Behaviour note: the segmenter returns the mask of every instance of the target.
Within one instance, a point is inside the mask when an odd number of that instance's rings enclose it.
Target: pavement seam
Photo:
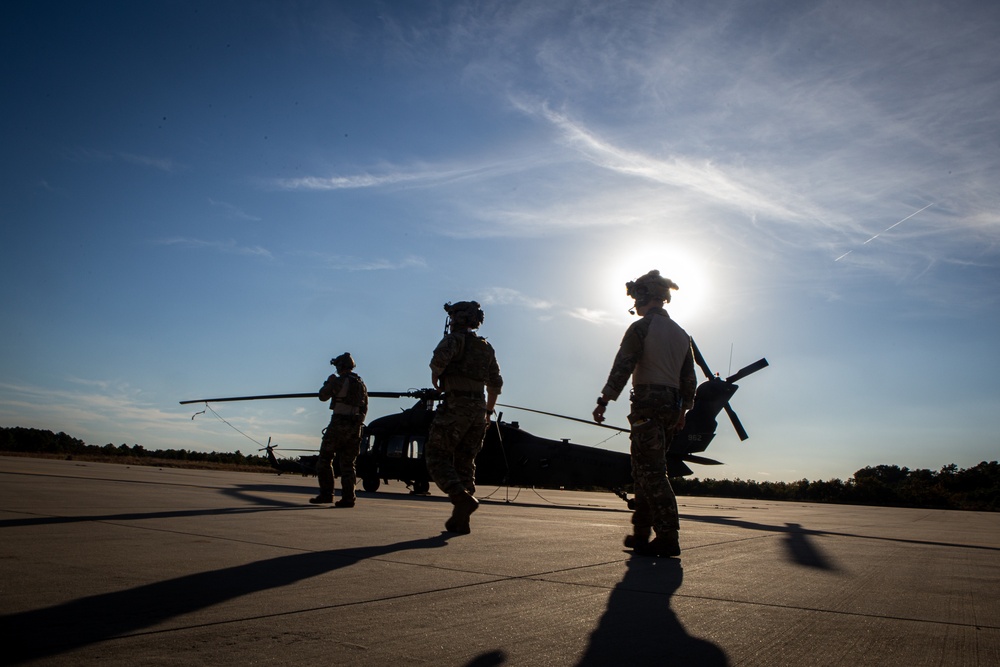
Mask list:
[[[678,593],[673,593],[671,597],[691,599],[768,608],[813,612],[820,614],[827,614],[892,621],[899,621],[965,628],[974,628],[978,630],[1000,630],[1000,625],[984,625],[977,623],[968,623],[887,615],[862,612],[847,611],[771,603],[707,596]],[[639,593],[644,591],[633,589],[629,589]]]

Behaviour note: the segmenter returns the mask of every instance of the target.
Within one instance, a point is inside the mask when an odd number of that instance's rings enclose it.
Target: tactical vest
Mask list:
[[[344,376],[345,381],[337,395],[333,397],[331,408],[335,414],[346,414],[358,416],[362,421],[367,414],[368,404],[368,395],[366,386],[361,378],[356,373],[349,373]]]
[[[459,342],[459,352],[448,364],[443,374],[447,376],[458,376],[470,379],[485,384],[489,378],[490,367],[494,359],[494,353],[491,345],[483,338],[472,332],[461,334],[453,334]]]

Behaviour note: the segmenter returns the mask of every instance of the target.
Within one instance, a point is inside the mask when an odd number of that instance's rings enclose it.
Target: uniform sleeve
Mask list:
[[[636,366],[643,353],[644,334],[648,326],[644,319],[631,325],[625,333],[614,361],[606,383],[601,393],[612,400],[616,400],[624,389]],[[646,323],[646,327],[640,326]]]
[[[430,363],[430,367],[434,375],[441,375],[457,352],[457,342],[454,336],[448,335],[441,340],[433,352],[432,359]]]
[[[500,369],[495,352],[491,347],[492,357],[488,373],[488,378],[486,384],[487,389],[498,396],[501,392],[503,384],[503,379],[500,373]]]

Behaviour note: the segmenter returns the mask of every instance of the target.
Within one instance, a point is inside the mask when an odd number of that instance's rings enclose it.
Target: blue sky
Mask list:
[[[732,403],[752,437],[742,444],[725,422],[708,454],[726,462],[699,475],[760,480],[845,479],[864,466],[884,463],[931,469],[997,459],[1000,424],[1000,296],[1000,4],[986,2],[319,2],[5,2],[1,7],[0,186],[0,425],[62,430],[87,442],[251,453],[257,446],[218,418],[177,401],[212,396],[316,391],[329,372],[328,359],[349,350],[372,391],[428,387],[430,353],[444,329],[444,302],[477,299],[487,312],[482,332],[496,347],[506,383],[501,402],[588,418],[630,317],[623,283],[656,267],[680,285],[669,311],[694,337],[714,369],[724,376],[764,356],[772,366],[743,380]],[[290,448],[316,446],[329,412],[318,400],[213,405],[221,417],[257,441]],[[508,409],[503,415],[539,435],[626,451],[625,435]],[[369,416],[396,412],[408,401],[379,400]],[[626,424],[627,400],[609,409],[610,423]]]

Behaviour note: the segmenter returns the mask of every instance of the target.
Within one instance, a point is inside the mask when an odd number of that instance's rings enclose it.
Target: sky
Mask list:
[[[633,320],[624,284],[655,268],[680,286],[668,308],[723,378],[764,356],[770,367],[741,380],[732,404],[751,438],[741,443],[723,414],[708,454],[726,465],[696,468],[699,477],[778,481],[848,479],[861,468],[883,464],[932,469],[996,460],[1000,447],[1000,64],[1000,4],[959,0],[664,1],[234,2],[9,0],[0,5],[0,85],[0,425],[63,431],[90,444],[253,453],[269,438],[281,448],[316,448],[330,411],[314,399],[183,406],[178,401],[210,397],[318,391],[338,354],[349,350],[371,392],[429,387],[431,352],[443,334],[446,302],[478,300],[505,379],[501,402],[588,419],[625,329]],[[503,417],[538,435],[627,452],[627,435],[505,407]],[[369,419],[410,407],[409,399],[373,399]],[[627,426],[627,394],[609,408],[608,423]]]

